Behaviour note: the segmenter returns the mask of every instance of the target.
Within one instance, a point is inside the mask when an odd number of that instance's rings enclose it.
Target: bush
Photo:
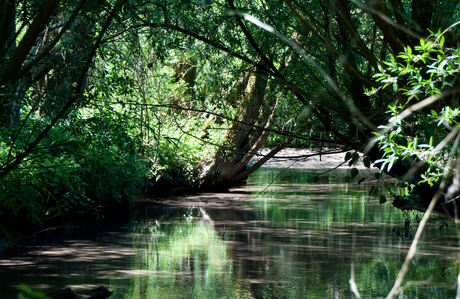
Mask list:
[[[118,202],[128,199],[140,191],[147,173],[147,169],[144,161],[137,153],[134,148],[132,138],[123,127],[114,125],[112,120],[103,117],[87,119],[73,118],[53,128],[47,137],[19,168],[15,169],[0,181],[0,213],[9,217],[2,217],[4,229],[10,226],[20,226],[58,215],[64,215],[73,211],[90,210],[97,211],[101,206]],[[17,135],[15,146],[11,151],[4,142],[0,144],[0,161],[4,164],[9,158],[14,156],[30,138],[27,134],[33,131],[38,131],[43,122],[39,120],[32,120]],[[12,131],[2,131],[1,140],[12,140],[16,133]]]

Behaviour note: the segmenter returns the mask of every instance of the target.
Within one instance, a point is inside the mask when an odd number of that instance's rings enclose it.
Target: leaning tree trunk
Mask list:
[[[245,94],[243,94],[237,121],[230,126],[226,139],[225,146],[219,149],[214,158],[213,162],[202,170],[199,180],[199,188],[203,190],[216,189],[225,189],[237,182],[245,178],[249,173],[246,168],[249,161],[254,155],[264,145],[273,122],[275,112],[278,102],[277,100],[266,95],[268,78],[266,73],[258,67],[255,72],[251,75],[246,86]]]
[[[0,74],[3,74],[7,62],[6,58],[12,55],[16,49],[15,34],[16,27],[15,16],[16,10],[14,1],[3,1],[0,5]],[[0,126],[12,127],[17,123],[18,107],[18,103],[14,99],[12,90],[3,90],[3,99],[8,92],[12,95],[6,100],[0,99],[1,106],[0,107]]]
[[[19,121],[19,114],[22,97],[24,93],[24,80],[21,80],[23,67],[32,49],[36,46],[37,40],[40,40],[43,32],[48,25],[50,20],[60,1],[56,0],[51,0],[43,1],[38,13],[35,17],[17,46],[16,47],[15,36],[16,31],[15,24],[15,8],[18,4],[13,0],[9,0],[0,5],[0,9],[2,13],[0,17],[1,35],[2,39],[0,42],[1,46],[0,57],[1,62],[0,73],[0,91],[2,95],[0,98],[0,107],[2,108],[0,114],[0,124],[9,127],[15,126]]]
[[[47,93],[58,92],[66,92],[63,97],[65,101],[57,103],[53,97],[46,98],[44,102],[50,102],[50,120],[21,150],[14,158],[0,165],[0,180],[17,167],[34,151],[39,144],[48,134],[52,128],[72,110],[81,99],[86,85],[88,72],[95,56],[103,41],[104,37],[116,15],[124,4],[126,0],[118,0],[111,9],[110,13],[101,24],[97,37],[93,34],[91,38],[81,32],[87,32],[88,25],[95,26],[91,19],[89,23],[80,22],[76,24],[86,31],[72,30],[75,34],[81,34],[77,37],[73,36],[69,37],[75,43],[66,49],[79,49],[83,50],[69,56],[59,63],[57,67],[53,65],[55,55],[63,55],[66,48],[57,46],[58,42],[64,40],[64,34],[82,10],[86,0],[81,0],[63,26],[62,35],[58,34],[56,38],[39,53],[27,61],[28,54],[33,47],[37,47],[37,42],[43,38],[44,28],[53,24],[51,18],[53,13],[60,1],[48,0],[43,3],[40,13],[35,18],[5,67],[0,69],[0,92],[4,91],[6,86],[12,86],[11,90],[16,91],[21,84],[27,83],[26,87],[21,90],[25,91],[53,70],[55,82],[49,78],[45,82]],[[14,95],[0,96],[0,107],[8,107]],[[67,77],[64,81],[71,78],[73,82],[59,83],[59,69],[66,69],[70,72],[63,72]],[[0,113],[0,126],[3,119],[4,114]],[[52,90],[47,90],[50,86]]]

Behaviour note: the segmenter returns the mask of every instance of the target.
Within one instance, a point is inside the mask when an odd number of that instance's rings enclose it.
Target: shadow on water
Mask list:
[[[255,172],[245,185],[224,193],[171,198],[157,202],[150,200],[140,206],[130,221],[124,225],[80,239],[76,238],[44,246],[28,247],[26,254],[0,260],[0,275],[3,298],[16,298],[16,286],[21,283],[46,292],[68,286],[77,289],[105,285],[114,292],[113,298],[352,298],[348,283],[353,262],[357,286],[364,298],[384,297],[391,288],[411,241],[410,234],[415,233],[416,223],[404,231],[407,217],[389,204],[379,204],[379,199],[368,195],[372,183],[346,183],[346,171],[339,170],[320,177],[314,172],[265,169]],[[455,285],[459,252],[458,233],[453,225],[440,229],[439,224],[434,217],[423,235],[418,253],[412,264],[407,280],[416,282],[403,291],[401,298],[455,298]]]

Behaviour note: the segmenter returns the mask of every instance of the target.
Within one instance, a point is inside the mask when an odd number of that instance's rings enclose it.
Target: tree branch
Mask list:
[[[20,72],[18,76],[20,78],[34,67],[38,63],[44,58],[48,55],[53,48],[59,41],[78,15],[86,2],[86,0],[81,0],[71,15],[52,42],[49,43],[33,60],[26,64]]]
[[[18,80],[20,71],[23,64],[29,52],[36,42],[37,37],[39,36],[49,22],[50,18],[59,4],[61,0],[47,0],[41,8],[40,13],[36,17],[23,38],[22,39],[12,56],[2,74],[1,73],[0,83],[13,83]]]
[[[372,66],[377,71],[378,60],[373,54],[367,47],[364,42],[359,35],[356,28],[353,26],[350,15],[349,10],[346,3],[342,0],[337,0],[337,5],[333,8],[338,11],[340,17],[339,18],[343,23],[345,28],[351,35],[353,41],[356,45],[360,51],[362,56],[367,59],[367,60]]]
[[[115,5],[99,33],[98,38],[94,44],[89,54],[82,70],[76,82],[76,86],[75,93],[62,108],[58,111],[50,122],[37,136],[32,142],[28,144],[22,152],[17,155],[13,161],[2,168],[0,168],[0,179],[6,176],[9,172],[22,163],[23,159],[27,157],[54,126],[59,120],[65,116],[75,102],[82,96],[87,73],[91,65],[96,52],[101,44],[103,36],[104,36],[117,12],[122,6],[126,0],[119,0]]]

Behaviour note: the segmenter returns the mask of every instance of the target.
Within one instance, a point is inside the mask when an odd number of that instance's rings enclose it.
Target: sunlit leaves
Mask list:
[[[413,112],[411,116],[401,119],[400,113],[410,105],[414,99],[418,101],[436,94],[441,94],[453,85],[458,75],[460,63],[459,49],[443,48],[445,40],[439,33],[426,40],[420,40],[420,45],[414,47],[406,46],[405,51],[385,62],[386,68],[380,67],[380,73],[374,75],[375,80],[381,83],[383,89],[391,86],[394,92],[398,92],[405,96],[407,102],[403,105],[399,103],[390,105],[388,112],[391,115],[388,120],[388,124],[379,126],[381,132],[376,134],[376,139],[383,154],[382,158],[376,161],[380,166],[381,171],[390,171],[396,162],[410,158],[424,162],[428,165],[426,171],[422,176],[421,183],[425,182],[431,185],[439,181],[448,160],[448,154],[452,147],[452,143],[447,141],[438,146],[456,124],[458,125],[459,108],[450,106],[449,101],[443,100],[442,105],[438,105],[429,112]],[[368,95],[375,94],[378,90],[374,89],[368,92]]]
[[[389,62],[384,62],[387,68],[379,67],[380,73],[375,74],[376,81],[382,83],[384,88],[391,86],[395,92],[400,90],[407,98],[408,102],[414,98],[420,100],[420,96],[429,96],[435,94],[440,94],[443,89],[447,86],[452,86],[452,78],[459,72],[460,60],[459,49],[443,49],[444,39],[442,36],[439,43],[429,40],[420,39],[420,45],[413,48],[407,46],[404,51],[395,57],[391,56]]]

